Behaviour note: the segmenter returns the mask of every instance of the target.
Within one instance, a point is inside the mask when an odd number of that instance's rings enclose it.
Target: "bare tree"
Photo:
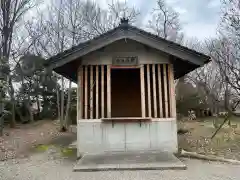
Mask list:
[[[214,41],[209,45],[212,50],[212,56],[215,61],[219,67],[221,75],[228,86],[229,91],[234,93],[238,95],[236,102],[240,101],[239,94],[240,96],[240,38],[240,30],[239,32],[240,24],[240,4],[239,0],[222,0],[223,9],[223,13],[221,21],[219,28],[219,38]]]
[[[179,37],[181,40],[183,35],[180,32],[181,29],[179,17],[179,14],[166,4],[165,0],[158,0],[157,3],[157,8],[154,8],[152,15],[152,19],[150,20],[149,21],[149,28],[155,33],[159,36],[169,40],[176,41],[177,41]]]
[[[17,24],[28,10],[32,8],[33,6],[32,0],[3,0],[5,1],[1,1],[0,12],[0,34],[1,32],[0,41],[0,56],[4,57],[8,60],[9,60],[14,32],[15,29],[14,29]]]
[[[46,58],[54,55],[85,41],[103,33],[118,25],[121,17],[125,16],[129,18],[131,22],[134,22],[139,13],[133,8],[129,8],[125,3],[114,2],[109,5],[109,9],[107,10],[101,8],[95,3],[91,1],[65,0],[58,1],[56,0],[52,0],[48,8],[48,11],[43,13],[39,12],[38,19],[27,22],[25,26],[30,38],[32,51],[38,54],[42,54]],[[58,112],[62,128],[60,129],[65,130],[68,123],[67,120],[69,115],[71,96],[71,91],[72,83],[61,76],[60,80],[61,88],[61,94],[57,90]],[[68,88],[67,99],[67,104],[64,99],[65,95],[64,91]],[[64,85],[68,82],[68,86]],[[66,109],[64,107],[66,103]]]
[[[228,113],[223,122],[212,136],[213,139],[215,136],[225,123],[228,122],[231,126],[230,119],[232,115],[236,116],[235,110],[240,102],[240,97],[239,99],[240,91],[240,31],[239,32],[240,24],[240,4],[239,0],[222,0],[222,8],[223,12],[220,24],[219,25],[219,34],[218,38],[212,40],[207,43],[208,54],[211,56],[212,60],[211,64],[212,68],[203,70],[199,75],[199,70],[195,72],[195,79],[204,88],[205,92],[209,95],[212,100],[216,102],[216,106],[223,106]],[[223,100],[222,104],[218,103]]]
[[[134,7],[129,7],[126,3],[117,1],[113,1],[108,5],[108,9],[104,9],[100,8],[97,4],[90,1],[87,1],[87,3],[83,4],[82,9],[82,15],[84,22],[84,32],[88,32],[85,35],[90,39],[96,36],[106,32],[109,30],[114,28],[118,26],[120,22],[120,19],[124,17],[128,19],[131,24],[134,24],[137,20],[137,19],[140,14],[140,12]]]
[[[9,69],[10,69],[10,62],[12,47],[13,42],[16,32],[16,27],[25,14],[33,7],[34,7],[34,4],[32,0],[4,0],[0,2],[0,57],[6,59],[6,63],[9,65]],[[8,87],[8,89],[12,104],[12,116],[11,127],[15,127],[15,106],[14,89],[12,84],[12,80],[11,75],[9,70],[8,74],[9,89]]]
[[[212,61],[204,66],[195,70],[187,76],[189,80],[193,82],[201,94],[201,98],[214,114],[215,113],[217,120],[220,109],[221,110],[228,112],[222,124],[220,125],[212,136],[213,139],[224,124],[228,121],[229,125],[231,125],[230,116],[233,112],[232,104],[234,99],[235,101],[236,94],[230,86],[225,77],[226,67],[224,63],[220,65],[220,58],[219,54],[222,54],[223,57],[229,60],[227,57],[229,56],[229,52],[224,48],[219,46],[219,41],[214,39],[208,41],[204,44],[198,41],[188,42],[187,46],[193,49],[204,52],[211,56]],[[215,127],[217,121],[214,121],[213,122]]]
[[[219,73],[219,70],[215,62],[211,62],[211,63],[205,65],[205,66],[198,69],[191,73],[187,76],[189,80],[190,80],[195,84],[202,99],[203,102],[204,100],[206,105],[207,103],[209,108],[211,109],[213,113],[217,113],[220,109],[224,109],[222,102],[224,101],[224,95],[223,97],[224,89],[224,85],[225,85],[222,78]]]
[[[209,48],[211,49],[211,56],[216,65],[219,69],[219,74],[222,78],[222,83],[224,83],[225,88],[228,92],[228,100],[232,94],[237,94],[239,97],[240,93],[240,88],[239,79],[240,77],[238,73],[240,71],[238,62],[235,56],[232,51],[235,51],[233,46],[231,48],[231,43],[226,39],[222,40],[215,40],[217,41],[211,43]],[[230,111],[234,110],[232,108],[231,110],[228,102],[229,105],[224,108],[226,108]],[[240,100],[238,97],[237,100],[235,95],[235,98],[234,98],[236,102]]]

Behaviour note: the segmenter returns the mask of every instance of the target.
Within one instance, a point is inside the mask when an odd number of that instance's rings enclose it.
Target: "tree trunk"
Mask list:
[[[224,100],[226,101],[224,101],[225,111],[229,112],[228,113],[228,117],[231,112],[229,110],[229,106],[230,108],[229,103],[229,93],[228,84],[226,84],[225,95],[223,96],[225,96]],[[231,126],[231,122],[230,117],[228,121],[228,126]]]
[[[65,126],[68,127],[69,123],[69,115],[71,100],[71,81],[69,81],[68,95],[67,102],[66,110],[65,115]]]
[[[30,97],[28,94],[28,97],[27,108],[29,112],[29,116],[30,122],[34,122],[34,119],[32,110],[30,101]]]
[[[36,97],[37,106],[38,112],[38,114],[40,114],[40,110],[41,112],[40,107],[39,96],[38,95],[34,96]]]
[[[27,121],[26,118],[25,120],[22,114],[16,106],[15,108],[16,112],[19,116],[21,123],[23,123]]]
[[[14,89],[12,83],[12,79],[13,78],[9,77],[8,84],[10,88],[9,87],[9,92],[11,100],[12,108],[11,106],[11,111],[12,117],[10,122],[10,126],[11,128],[15,128],[16,124],[15,113],[15,104]]]
[[[16,101],[12,100],[12,104],[11,111],[12,117],[10,123],[10,128],[15,128],[16,126],[15,112],[15,102]]]
[[[4,119],[3,115],[0,115],[1,116],[0,119],[0,137],[3,136],[4,120]]]
[[[227,121],[229,117],[227,116],[229,115],[227,115],[224,120],[223,122],[214,133],[211,138],[212,140],[214,138],[219,131]]]
[[[3,136],[4,120],[3,111],[4,109],[2,95],[2,88],[0,88],[0,137]]]

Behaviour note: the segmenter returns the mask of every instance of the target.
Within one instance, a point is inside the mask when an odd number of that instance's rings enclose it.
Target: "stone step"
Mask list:
[[[156,152],[147,151],[143,152],[121,152],[113,153],[91,154],[85,154],[77,163],[74,168],[74,171],[102,171],[123,170],[182,170],[186,169],[186,165],[182,163],[179,159],[172,154],[167,152]]]

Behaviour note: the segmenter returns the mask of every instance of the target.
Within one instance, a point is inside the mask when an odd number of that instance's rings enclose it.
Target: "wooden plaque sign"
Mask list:
[[[121,66],[125,66],[138,65],[138,58],[135,56],[131,56],[127,57],[114,57],[112,61],[113,66],[114,65]]]

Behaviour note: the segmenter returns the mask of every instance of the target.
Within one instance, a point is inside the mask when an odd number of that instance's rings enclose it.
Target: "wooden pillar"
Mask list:
[[[85,106],[84,104],[85,108],[85,114],[84,112],[85,116],[85,119],[88,119],[88,66],[85,66]]]
[[[79,109],[80,105],[79,106],[80,102],[79,103],[80,99],[80,96],[79,98],[80,94],[80,85],[81,87],[80,82],[81,84],[80,79],[80,68],[78,68],[77,73],[77,86],[78,84],[77,89],[77,108],[76,106],[77,114],[77,122],[79,119],[80,111],[80,107]]]
[[[83,68],[80,66],[78,70],[78,81],[77,96],[77,120],[79,120],[83,118],[83,99],[82,101],[83,95],[83,90],[82,92],[83,84],[82,86],[83,80]]]
[[[142,117],[144,118],[146,117],[145,104],[145,87],[144,72],[144,66],[143,64],[140,68],[140,75],[141,89],[141,107]]]
[[[152,117],[151,110],[151,97],[150,82],[150,66],[151,65],[147,64],[147,79],[148,93],[148,117]]]
[[[154,110],[154,117],[157,118],[157,105],[156,90],[156,75],[155,64],[152,65],[152,70],[153,84],[153,96]]]
[[[107,117],[110,118],[111,118],[111,69],[110,65],[107,65]]]
[[[163,108],[162,103],[162,90],[161,75],[161,66],[162,65],[158,64],[158,83],[159,97],[159,117],[162,118],[163,116],[163,111],[162,106]]]
[[[96,119],[100,118],[99,117],[99,105],[98,107],[99,99],[99,89],[98,91],[99,87],[98,84],[99,84],[98,80],[99,82],[99,68],[97,64],[96,66],[96,106],[95,104],[96,110]]]
[[[165,110],[165,114],[166,118],[169,117],[168,112],[168,96],[167,81],[167,75],[166,70],[168,65],[166,64],[164,64],[163,67],[164,80],[163,84],[164,82],[164,96]]]
[[[101,117],[104,118],[104,65],[102,65],[101,68]]]
[[[93,119],[93,91],[94,87],[93,78],[93,67],[91,64],[90,69],[90,119]]]
[[[168,65],[169,81],[169,86],[170,96],[169,94],[170,100],[170,113],[171,117],[176,118],[176,104],[175,89],[174,78],[174,74],[173,65],[171,64]]]

